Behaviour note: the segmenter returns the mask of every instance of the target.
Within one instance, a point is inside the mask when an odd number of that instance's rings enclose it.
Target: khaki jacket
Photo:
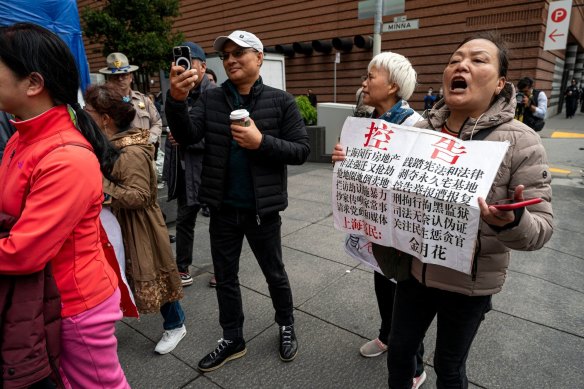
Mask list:
[[[470,117],[461,130],[461,139],[467,140],[480,131],[496,127],[485,139],[489,141],[509,141],[510,145],[486,199],[487,203],[507,198],[512,198],[516,185],[525,185],[524,198],[541,197],[543,202],[525,208],[518,225],[512,228],[498,231],[484,222],[480,223],[472,274],[468,275],[445,267],[423,263],[417,259],[413,260],[411,273],[420,282],[427,286],[468,295],[490,295],[500,292],[505,281],[511,249],[524,251],[539,250],[551,238],[553,231],[553,216],[551,202],[551,175],[545,150],[538,135],[531,129],[522,123],[514,119],[516,101],[514,86],[508,83],[503,92],[511,97],[509,103],[502,97],[498,98],[484,114],[477,120]],[[419,127],[440,130],[449,116],[449,109],[442,100],[429,113],[428,120],[415,124]]]
[[[162,132],[162,119],[156,107],[149,97],[137,91],[131,90],[131,99],[136,111],[136,115],[130,127],[148,129],[150,132],[149,143],[154,144],[159,140]]]
[[[121,227],[126,259],[126,274],[140,313],[151,313],[158,312],[160,306],[168,302],[176,301],[182,298],[182,286],[168,237],[168,232],[157,199],[157,182],[152,163],[154,147],[147,142],[148,134],[146,130],[132,129],[115,135],[110,141],[123,152],[113,167],[112,175],[120,181],[114,184],[105,178],[103,191],[112,197],[111,208]]]

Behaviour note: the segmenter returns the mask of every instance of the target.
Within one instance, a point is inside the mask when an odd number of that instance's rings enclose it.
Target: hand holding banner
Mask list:
[[[354,234],[364,235],[371,242],[396,248],[412,255],[425,262],[444,266],[470,274],[480,215],[477,197],[486,197],[509,145],[508,142],[464,141],[439,132],[392,124],[381,120],[349,117],[345,122],[341,136],[341,143],[346,149],[346,159],[335,165],[333,177],[333,213],[335,228]]]

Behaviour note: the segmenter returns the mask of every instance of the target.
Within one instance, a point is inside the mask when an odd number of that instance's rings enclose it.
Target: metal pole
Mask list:
[[[381,52],[381,38],[382,20],[383,4],[383,0],[376,0],[376,11],[374,19],[374,23],[373,46],[373,57]]]
[[[334,66],[334,77],[333,94],[333,102],[336,103],[336,96],[337,82],[337,78],[336,74],[337,62],[335,57]]]

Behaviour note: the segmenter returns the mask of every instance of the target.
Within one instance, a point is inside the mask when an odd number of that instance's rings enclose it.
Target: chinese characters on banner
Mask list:
[[[347,251],[362,251],[363,257],[372,257],[365,241],[393,247],[417,257],[423,262],[440,265],[470,274],[474,249],[480,218],[477,197],[486,197],[509,145],[507,142],[463,141],[442,133],[391,124],[379,119],[350,118],[345,121],[340,142],[345,148],[347,159],[335,165],[333,177],[333,213],[335,227],[348,233],[362,236],[359,243],[348,237],[346,241]],[[367,264],[375,269],[376,264]]]

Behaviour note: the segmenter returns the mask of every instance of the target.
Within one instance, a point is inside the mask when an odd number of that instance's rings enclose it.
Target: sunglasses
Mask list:
[[[131,77],[131,73],[120,73],[118,74],[114,74],[110,75],[111,78],[115,80],[119,80]]]
[[[241,48],[228,52],[219,52],[218,55],[220,59],[224,61],[229,59],[231,55],[232,56],[237,59],[241,57],[246,53],[250,51],[254,51],[257,52],[257,50],[249,48]]]

